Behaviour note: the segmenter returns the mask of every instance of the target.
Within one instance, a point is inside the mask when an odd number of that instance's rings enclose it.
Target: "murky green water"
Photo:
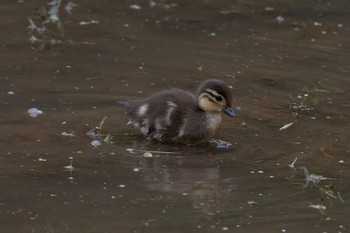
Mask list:
[[[45,1],[1,1],[0,8],[1,13],[0,50],[0,131],[0,224],[3,232],[261,232],[346,232],[348,228],[350,191],[349,180],[349,137],[350,6],[348,1],[182,1],[75,1],[79,6],[73,9],[72,15],[61,12],[65,38],[74,42],[41,50],[32,48],[27,31],[28,19]],[[218,149],[212,144],[202,147],[150,143],[129,126],[123,112],[116,104],[116,100],[141,98],[168,87],[176,87],[192,90],[201,82],[210,77],[218,78],[233,86],[234,105],[239,109],[239,116],[235,121],[226,117],[215,139],[231,143],[228,148]],[[108,116],[103,127],[103,133],[113,135],[112,141],[95,148],[90,144],[94,140],[85,134],[100,123],[104,116]],[[44,113],[33,119],[27,112],[33,106]],[[309,175],[307,184],[303,166],[311,173],[323,176]],[[279,130],[282,126],[294,122],[289,128]]]

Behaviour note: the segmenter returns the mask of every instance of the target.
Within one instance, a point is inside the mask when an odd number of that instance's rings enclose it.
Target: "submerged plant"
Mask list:
[[[307,168],[305,167],[300,167],[300,169],[304,170],[305,177],[305,181],[306,181],[303,187],[304,188],[314,185],[319,190],[321,194],[325,194],[327,196],[325,197],[330,197],[338,200],[344,203],[344,201],[341,196],[339,191],[337,194],[335,190],[334,189],[335,185],[332,181],[337,179],[327,177],[320,175],[314,174],[310,174]]]
[[[332,198],[338,200],[343,203],[345,202],[341,196],[340,192],[335,190],[335,185],[334,181],[339,179],[326,177],[326,176],[315,174],[310,174],[308,169],[305,167],[297,167],[296,163],[298,159],[297,156],[292,163],[287,165],[295,171],[296,171],[296,168],[298,168],[304,171],[305,179],[305,183],[302,188],[314,187],[318,189],[320,193],[321,197],[323,201],[327,198]],[[311,206],[309,207],[313,208],[316,206]],[[291,180],[294,176],[294,175],[290,178]]]
[[[102,141],[106,143],[111,143],[113,138],[113,136],[111,134],[107,133],[108,134],[103,133],[103,130],[104,124],[107,118],[107,116],[106,116],[99,122],[98,126],[96,126],[92,129],[87,132],[87,135],[95,139],[96,138],[102,138]]]
[[[35,45],[42,49],[49,47],[53,47],[54,45],[59,44],[65,43],[68,41],[65,37],[65,35],[61,16],[62,12],[62,7],[66,13],[72,14],[72,9],[77,5],[71,1],[70,1],[63,7],[62,6],[62,0],[53,0],[48,2],[35,10],[35,16],[27,18],[29,19],[28,33],[30,42]]]

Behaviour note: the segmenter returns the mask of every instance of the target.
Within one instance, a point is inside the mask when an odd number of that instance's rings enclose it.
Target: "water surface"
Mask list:
[[[28,19],[45,1],[3,1],[0,5],[2,18],[1,24],[0,107],[0,144],[1,148],[0,165],[0,223],[3,232],[267,232],[347,232],[349,215],[349,122],[350,6],[348,1],[239,1],[106,1],[80,1],[71,14],[62,13],[64,37],[73,42],[42,49],[30,44],[27,31]],[[165,88],[174,87],[193,90],[203,81],[210,77],[219,78],[232,87],[233,102],[240,116],[235,120],[225,118],[220,130],[214,138],[232,144],[226,148],[216,148],[214,144],[198,147],[152,143],[143,138],[136,130],[126,125],[127,120],[122,111],[116,104],[116,100],[142,98]],[[93,139],[85,134],[98,125],[106,115],[102,133],[114,136],[110,143],[104,143],[95,149],[91,144]],[[303,167],[313,174],[329,178],[318,183],[314,179],[307,184]],[[44,112],[37,117],[31,118],[26,110],[34,107]],[[91,20],[96,22],[88,25],[80,25]],[[279,129],[289,123],[293,123],[289,128]]]

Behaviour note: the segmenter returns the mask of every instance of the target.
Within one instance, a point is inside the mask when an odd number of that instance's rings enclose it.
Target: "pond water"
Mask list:
[[[65,43],[52,46],[29,43],[28,16],[39,25],[40,19],[35,18],[35,9],[47,3],[43,1],[7,1],[0,2],[1,23],[0,122],[0,220],[2,232],[235,232],[344,232],[348,230],[350,190],[349,110],[350,104],[349,83],[350,61],[350,2],[346,0],[324,1],[239,0],[207,1],[164,0],[77,1],[70,15],[61,7],[59,16],[63,26]],[[212,77],[220,79],[232,87],[233,103],[238,113],[238,119],[225,118],[214,140],[227,143],[220,149],[215,142],[201,147],[153,143],[146,140],[135,129],[126,125],[127,120],[117,101],[123,99],[139,99],[169,87],[193,90],[203,81]],[[105,116],[101,137],[92,138],[85,133],[98,126]],[[56,33],[52,24],[47,39]],[[102,145],[90,144],[96,139]],[[103,141],[108,134],[114,137]]]

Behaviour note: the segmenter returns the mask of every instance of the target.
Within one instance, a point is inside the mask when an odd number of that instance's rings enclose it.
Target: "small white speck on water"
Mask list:
[[[139,172],[140,170],[140,168],[134,168],[133,171],[135,172]]]
[[[118,187],[123,188],[125,188],[127,186],[123,184],[119,184]]]
[[[12,91],[8,91],[7,95],[8,94],[9,95],[13,95],[16,94]]]
[[[31,118],[32,116],[33,118],[38,116],[44,113],[43,112],[43,111],[36,108],[30,108],[27,112]]]
[[[254,201],[248,201],[247,204],[251,205],[256,204],[258,203]]]
[[[344,162],[345,164],[344,160],[339,160],[339,163],[343,164]]]
[[[135,152],[133,148],[127,148],[126,151],[130,153],[133,153],[134,155]]]
[[[227,227],[222,227],[223,232],[224,231],[228,231],[230,229]]]
[[[276,17],[276,21],[280,24],[284,22],[284,17],[280,15]]]
[[[139,10],[141,9],[141,6],[136,4],[133,4],[129,6],[130,9]]]

